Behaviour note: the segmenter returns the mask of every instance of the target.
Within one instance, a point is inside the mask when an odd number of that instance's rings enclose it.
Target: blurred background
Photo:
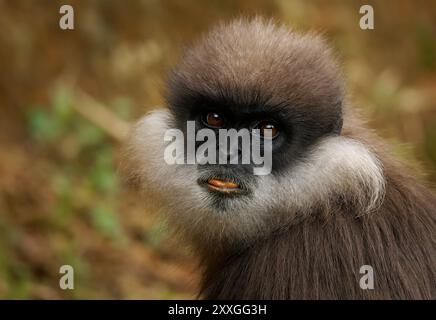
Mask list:
[[[130,123],[147,111],[164,104],[166,74],[176,62],[182,50],[213,24],[242,14],[272,17],[299,30],[322,30],[342,61],[351,100],[368,116],[370,126],[391,143],[396,153],[417,169],[422,179],[430,183],[436,182],[436,1],[374,1],[209,0],[160,1],[156,0],[104,1],[0,0],[0,298],[79,299],[110,298],[157,299],[194,298],[198,275],[195,271],[195,262],[187,248],[183,248],[167,235],[165,223],[152,215],[148,200],[123,187],[117,175],[120,142]],[[76,30],[64,31],[59,28],[59,9],[62,4],[74,5]],[[364,4],[374,5],[375,30],[359,29],[359,7]],[[65,264],[74,266],[74,290],[60,290],[59,285],[59,267]]]

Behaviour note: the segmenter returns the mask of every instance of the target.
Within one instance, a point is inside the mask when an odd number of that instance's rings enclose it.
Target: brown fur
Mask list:
[[[209,256],[203,250],[204,274],[201,293],[204,298],[229,299],[431,299],[436,299],[436,197],[407,173],[406,168],[389,156],[384,147],[350,111],[344,117],[343,135],[349,136],[362,142],[375,153],[383,165],[386,182],[386,193],[384,202],[378,210],[368,215],[360,216],[358,210],[338,199],[338,207],[332,212],[318,212],[315,208],[309,218],[299,223],[292,223],[257,241],[247,248],[234,252],[223,252],[221,256]],[[237,23],[227,30],[219,29],[207,41],[213,47],[222,43],[253,51],[251,61],[243,61],[248,68],[261,65],[265,66],[255,83],[262,83],[262,89],[272,93],[266,95],[276,98],[291,92],[293,101],[305,100],[301,105],[318,105],[322,106],[335,104],[334,99],[342,96],[340,83],[330,86],[338,81],[332,74],[337,72],[336,65],[331,63],[328,53],[318,38],[315,42],[285,41],[285,30],[255,30],[270,38],[271,48],[262,48],[267,54],[266,60],[255,53],[258,48],[250,48],[241,43],[237,46],[235,42],[252,41],[254,47],[262,45],[263,41],[253,41],[255,31],[247,32],[243,25]],[[360,267],[366,264],[374,267],[375,290],[363,290],[359,287]],[[235,53],[226,51],[222,61],[211,59],[215,63],[223,64],[235,73],[235,61],[228,57]],[[308,65],[312,59],[318,62],[312,66],[316,71],[309,67],[302,70],[290,70],[283,66],[299,66],[295,59],[305,59],[304,65]],[[191,68],[206,67],[202,60],[192,62]],[[282,48],[293,51],[294,56],[280,56]],[[208,71],[191,72],[200,76],[211,75]],[[328,115],[324,110],[314,110],[314,114],[321,112],[323,116]],[[235,37],[234,41],[227,41],[228,33]],[[221,77],[228,77],[232,72],[222,72]],[[289,77],[300,84],[289,83]],[[282,84],[269,84],[270,79]],[[303,93],[310,93],[311,97],[299,95]],[[237,79],[244,79],[240,71]],[[195,82],[203,86],[205,82]],[[222,82],[230,83],[228,78]],[[261,24],[258,28],[266,27]]]
[[[229,25],[221,25],[205,37],[199,44],[187,52],[179,67],[172,74],[169,85],[168,100],[169,108],[181,120],[194,96],[200,95],[228,101],[241,108],[255,104],[264,104],[285,112],[298,121],[310,124],[306,134],[314,139],[333,132],[359,141],[376,156],[382,165],[385,179],[385,197],[378,209],[367,213],[355,201],[353,192],[331,196],[334,206],[314,203],[303,215],[289,215],[288,221],[259,236],[248,244],[240,245],[225,240],[212,242],[203,232],[188,235],[201,258],[203,277],[200,297],[211,299],[436,299],[436,196],[412,176],[404,166],[391,157],[383,144],[343,102],[343,85],[330,51],[318,37],[300,35],[259,19],[252,21],[238,20]],[[362,290],[359,286],[359,270],[362,265],[370,265],[374,268],[375,290]],[[145,169],[135,162],[128,176],[137,179]],[[271,212],[270,217],[281,216],[279,212]],[[139,153],[135,159],[143,160]]]
[[[368,215],[358,216],[358,212],[353,212],[353,207],[345,205],[338,199],[338,207],[331,212],[321,212],[314,209],[309,219],[284,227],[269,236],[260,239],[244,250],[230,254],[223,253],[221,257],[203,255],[205,263],[201,294],[208,299],[436,299],[436,198],[431,192],[406,173],[407,169],[396,161],[383,149],[383,145],[355,120],[346,118],[343,134],[367,143],[371,141],[373,150],[384,165],[384,171],[387,182],[385,200],[378,210]],[[362,290],[359,286],[359,270],[362,265],[370,265],[374,268],[375,290]]]

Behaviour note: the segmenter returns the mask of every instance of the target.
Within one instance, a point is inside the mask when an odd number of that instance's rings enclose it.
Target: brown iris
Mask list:
[[[204,120],[206,124],[207,125],[214,128],[220,128],[224,126],[225,122],[224,117],[219,114],[215,112],[210,112],[205,115],[205,119]]]
[[[259,129],[260,133],[260,135],[264,137],[273,139],[274,138],[279,135],[279,130],[277,125],[274,121],[266,120],[262,120],[264,121],[260,121],[256,126],[256,129]],[[271,131],[266,131],[269,130]]]

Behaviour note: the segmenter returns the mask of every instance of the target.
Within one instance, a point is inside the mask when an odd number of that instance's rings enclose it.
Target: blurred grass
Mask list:
[[[324,32],[343,62],[351,100],[367,114],[371,125],[392,144],[394,152],[426,174],[424,178],[430,182],[436,182],[436,4],[431,1],[289,1],[285,0],[263,1],[202,1],[198,0],[170,1],[75,1],[76,31],[63,31],[58,28],[60,2],[43,0],[37,2],[0,0],[0,175],[0,298],[188,298],[194,295],[197,276],[193,271],[194,264],[188,250],[174,245],[166,230],[165,222],[151,217],[150,211],[154,211],[150,199],[135,200],[138,196],[122,187],[117,175],[118,141],[77,112],[78,101],[74,89],[79,88],[92,96],[120,119],[130,122],[154,106],[163,105],[164,85],[166,74],[185,46],[215,22],[242,14],[274,17],[299,30],[313,29]],[[70,263],[75,269],[75,290],[62,292],[58,287],[59,266]],[[373,4],[375,11],[375,31],[361,31],[358,26],[360,4]]]

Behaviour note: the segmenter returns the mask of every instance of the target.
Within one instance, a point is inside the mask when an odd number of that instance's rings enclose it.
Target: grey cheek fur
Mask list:
[[[306,215],[311,213],[315,206],[328,206],[331,199],[346,194],[352,194],[355,202],[361,209],[359,213],[367,213],[377,208],[383,198],[385,181],[380,163],[372,153],[360,142],[340,136],[326,137],[311,149],[305,161],[297,164],[279,177],[271,175],[257,177],[257,186],[253,191],[253,197],[248,202],[244,197],[231,199],[227,211],[218,211],[212,207],[208,192],[197,184],[198,174],[196,165],[167,165],[164,160],[164,151],[166,144],[163,139],[165,131],[170,128],[174,121],[172,113],[164,109],[151,112],[144,117],[136,124],[127,148],[128,157],[133,164],[131,174],[139,180],[143,189],[162,198],[162,205],[168,213],[168,218],[173,225],[188,234],[192,234],[206,242],[228,241],[233,242],[248,242],[253,238],[268,232],[284,223],[289,223],[297,215]]]

